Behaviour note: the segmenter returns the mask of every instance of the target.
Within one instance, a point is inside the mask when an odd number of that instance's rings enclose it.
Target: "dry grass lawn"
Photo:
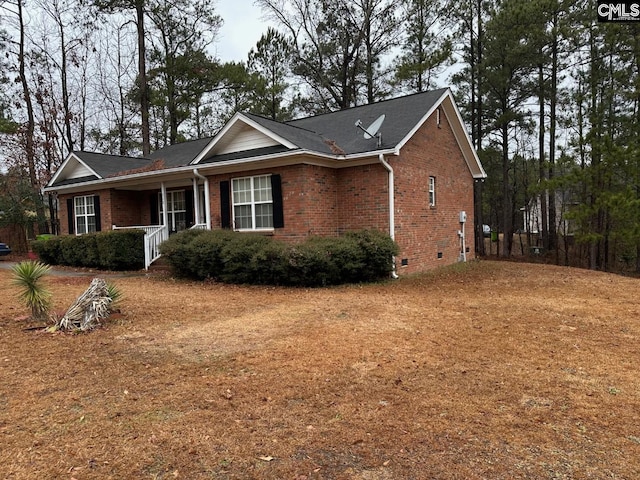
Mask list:
[[[551,266],[483,261],[384,284],[308,290],[191,283],[160,276],[112,279],[123,290],[122,314],[92,333],[76,335],[29,330],[8,270],[0,270],[0,479],[360,479],[640,479],[640,279]],[[91,277],[48,277],[57,310],[63,310],[88,286]]]

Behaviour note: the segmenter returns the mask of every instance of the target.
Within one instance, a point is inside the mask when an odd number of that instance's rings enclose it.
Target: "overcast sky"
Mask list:
[[[219,33],[218,41],[215,46],[217,56],[222,61],[246,61],[249,50],[256,45],[262,34],[266,32],[268,25],[262,18],[262,13],[259,7],[253,5],[253,0],[217,0],[216,11],[224,19],[224,24]]]

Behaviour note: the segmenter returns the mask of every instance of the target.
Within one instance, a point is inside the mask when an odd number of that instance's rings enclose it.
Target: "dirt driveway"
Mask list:
[[[190,283],[159,276],[114,279],[124,294],[120,314],[95,332],[80,335],[54,334],[25,329],[24,310],[18,303],[6,269],[0,272],[0,478],[151,479],[629,479],[640,478],[640,280],[599,273],[550,266],[483,261],[384,284],[308,290]],[[60,311],[89,285],[87,277],[50,277],[48,282]]]

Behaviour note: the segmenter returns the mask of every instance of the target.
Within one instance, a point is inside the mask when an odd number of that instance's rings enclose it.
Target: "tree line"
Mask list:
[[[480,221],[503,233],[499,255],[511,255],[514,233],[538,231],[539,243],[559,264],[575,263],[601,270],[617,269],[622,262],[640,273],[640,23],[598,23],[595,2],[583,0],[255,0],[271,24],[243,61],[222,62],[212,54],[223,19],[216,13],[214,0],[0,0],[0,159],[4,164],[0,222],[23,221],[34,213],[43,230],[54,216],[54,199],[43,199],[40,190],[71,150],[91,150],[122,155],[144,155],[165,145],[213,135],[236,111],[249,111],[277,120],[341,109],[443,86],[451,86],[475,147],[490,177],[477,187]]]

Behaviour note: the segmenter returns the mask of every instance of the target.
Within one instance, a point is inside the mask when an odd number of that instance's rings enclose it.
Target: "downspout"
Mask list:
[[[196,177],[204,181],[205,213],[205,217],[206,227],[209,231],[211,228],[211,210],[210,203],[209,198],[210,200],[209,193],[210,193],[209,188],[209,183],[208,179],[199,173],[197,168],[193,168],[193,173]]]
[[[167,234],[170,230],[169,231],[168,218],[168,210],[167,191],[164,182],[161,182],[161,194],[162,198],[163,216],[163,224],[167,230]]]
[[[199,197],[198,178],[194,177],[192,180],[193,191],[194,207],[194,225],[198,225],[200,220],[200,214]]]
[[[380,153],[379,156],[379,160],[382,165],[388,172],[388,182],[389,198],[388,202],[389,206],[389,234],[391,239],[395,241],[395,221],[394,190],[394,172],[390,164],[385,161],[384,154]],[[392,259],[392,265],[393,265],[391,274],[392,278],[397,279],[398,277],[396,270],[396,265],[395,256]]]

